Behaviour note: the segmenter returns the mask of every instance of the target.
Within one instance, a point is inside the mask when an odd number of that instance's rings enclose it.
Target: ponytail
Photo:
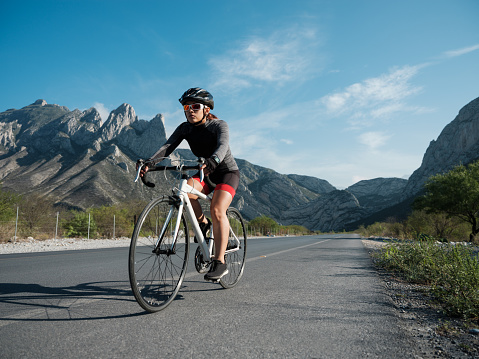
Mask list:
[[[207,120],[219,119],[217,116],[210,112],[207,116]]]

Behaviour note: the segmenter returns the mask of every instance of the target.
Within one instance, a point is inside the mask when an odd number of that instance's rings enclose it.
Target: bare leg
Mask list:
[[[214,192],[211,204],[211,212],[214,234],[215,254],[215,258],[223,263],[226,249],[227,248],[229,233],[229,223],[226,212],[231,203],[233,198],[229,192],[221,190],[218,190]]]

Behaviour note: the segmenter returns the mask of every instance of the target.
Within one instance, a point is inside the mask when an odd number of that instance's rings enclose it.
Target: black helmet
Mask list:
[[[195,87],[197,88],[191,88],[186,91],[181,97],[179,101],[183,106],[188,101],[194,101],[198,103],[201,103],[207,106],[211,109],[214,109],[214,103],[213,96],[207,91],[201,88]]]

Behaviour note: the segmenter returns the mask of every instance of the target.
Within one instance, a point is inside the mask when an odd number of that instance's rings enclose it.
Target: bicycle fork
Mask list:
[[[179,232],[179,228],[181,221],[181,216],[183,204],[179,198],[169,196],[169,203],[172,204],[164,223],[158,236],[158,239],[154,249],[152,252],[158,255],[163,254],[170,255],[175,253],[176,244]],[[178,215],[175,222],[175,227],[173,233],[173,239],[170,248],[162,249],[161,247],[164,237],[167,232],[173,216],[175,208],[179,209],[178,210]]]

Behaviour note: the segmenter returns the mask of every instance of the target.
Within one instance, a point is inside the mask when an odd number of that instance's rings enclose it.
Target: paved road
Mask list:
[[[132,297],[129,287],[127,269],[128,248],[24,254],[0,255],[0,345],[2,358],[208,358],[364,358],[414,358],[414,343],[399,327],[396,318],[359,238],[353,235],[320,236],[258,239],[249,241],[247,266],[244,277],[237,287],[225,291],[217,284],[204,282],[191,264],[181,292],[176,300],[162,312],[146,315]]]

